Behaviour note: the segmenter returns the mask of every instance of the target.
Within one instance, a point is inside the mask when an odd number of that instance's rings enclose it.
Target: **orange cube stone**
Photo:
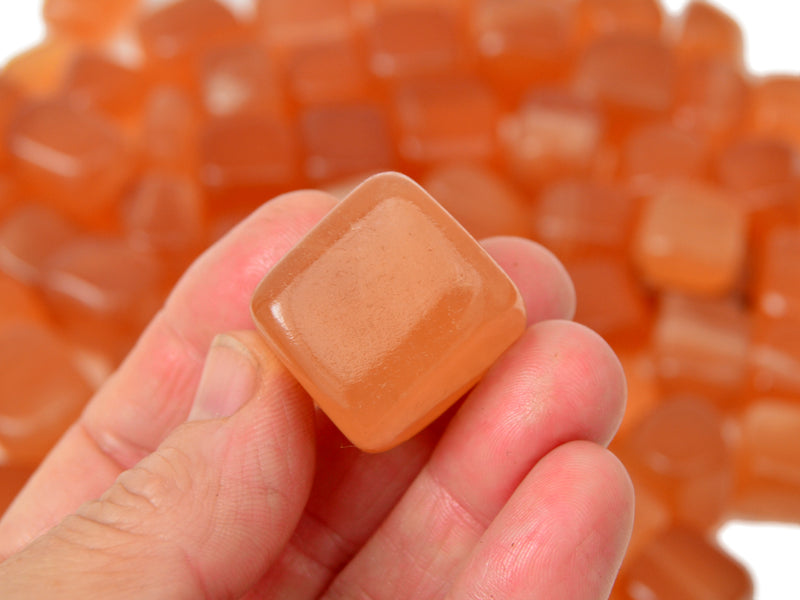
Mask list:
[[[644,598],[663,600],[751,600],[753,596],[753,584],[745,568],[707,539],[703,534],[684,527],[674,527],[664,532],[647,545],[628,567],[618,585],[623,600],[640,600]]]
[[[367,49],[370,69],[375,76],[392,81],[406,78],[449,73],[464,65],[463,49],[465,45],[456,13],[437,5],[411,4],[379,8],[367,30]]]
[[[627,400],[625,413],[615,440],[623,439],[638,425],[640,421],[656,407],[661,402],[661,395],[656,376],[655,361],[648,349],[635,349],[626,351],[617,351],[626,377],[627,387]]]
[[[402,159],[414,167],[433,163],[456,160],[491,161],[497,153],[496,131],[500,110],[491,91],[478,79],[454,76],[410,82],[399,86],[395,94],[393,106],[397,123],[398,135],[397,147]]]
[[[789,319],[800,322],[800,263],[797,259],[800,255],[800,227],[785,226],[776,228],[769,232],[763,244],[755,269],[753,296],[757,310],[767,317],[778,319]]]
[[[19,192],[15,183],[10,177],[0,172],[0,222],[9,214],[19,201]]]
[[[773,75],[764,78],[754,85],[749,122],[750,129],[755,133],[789,142],[796,149],[800,149],[800,76],[784,75]]]
[[[781,521],[800,522],[800,439],[797,434],[800,429],[800,407],[795,398],[783,401],[760,397],[754,401],[738,419],[740,446],[737,456],[737,487],[732,511],[741,518]]]
[[[1,517],[28,480],[32,474],[34,469],[31,467],[17,467],[5,466],[0,468],[0,517]]]
[[[708,531],[720,522],[733,490],[734,478],[732,449],[725,436],[723,415],[701,397],[672,397],[649,413],[628,435],[619,451],[622,458],[634,481],[640,482],[665,502],[676,520],[702,531]]]
[[[676,47],[677,52],[683,57],[694,58],[705,58],[723,60],[739,68],[743,62],[743,41],[742,32],[737,22],[727,14],[718,8],[706,2],[696,0],[692,0],[682,16]]]
[[[266,50],[254,42],[219,47],[206,54],[202,61],[200,81],[201,93],[206,112],[213,117],[223,117],[241,114],[263,114],[279,116],[286,112],[286,106],[277,73],[273,69]]]
[[[499,127],[499,136],[505,160],[515,179],[534,189],[548,179],[588,173],[601,148],[605,126],[603,116],[593,103],[565,91],[550,89],[539,89],[528,95],[517,112],[502,120]]]
[[[252,298],[253,320],[274,350],[328,416],[356,446],[371,453],[390,449],[416,434],[470,389],[503,351],[521,335],[526,324],[521,296],[514,285],[477,243],[420,187],[403,175],[388,173],[371,177],[345,199],[265,276]]]
[[[134,11],[141,0],[45,0],[43,10],[43,16],[49,32],[59,36],[63,36],[84,42],[95,41],[110,37]]]
[[[28,284],[40,284],[45,271],[47,262],[63,247],[77,236],[77,230],[72,224],[51,208],[34,204],[27,204],[16,208],[0,226],[0,269],[17,279]]]
[[[108,122],[92,113],[78,109],[64,101],[51,101],[30,105],[19,113],[10,128],[8,139],[9,148],[19,181],[30,193],[48,202],[58,210],[85,223],[94,225],[106,222],[113,207],[115,196],[125,182],[131,168],[131,154],[121,133]]]
[[[658,0],[578,0],[576,7],[579,34],[582,44],[607,34],[622,32],[633,33],[656,37],[660,34],[663,20],[663,11]]]
[[[648,330],[651,319],[651,310],[646,294],[634,276],[627,263],[618,256],[597,254],[578,259],[565,261],[565,265],[575,286],[577,303],[574,320],[591,328],[601,335],[616,349],[624,347],[635,347]],[[604,293],[596,293],[600,289],[604,289]]]
[[[355,32],[355,24],[349,0],[293,0],[289,2],[282,0],[256,0],[256,16],[260,31],[260,36],[267,44],[273,53],[281,57],[301,47],[315,43],[352,38]]]
[[[145,74],[140,70],[125,65],[96,51],[84,51],[76,56],[67,68],[61,87],[60,94],[78,107],[100,112],[107,116],[119,121],[131,120],[139,115],[143,107],[147,85]]]
[[[748,110],[750,99],[750,88],[741,71],[735,67],[723,61],[707,60],[689,60],[679,64],[676,81],[676,97],[673,119],[680,128],[692,133],[713,147],[717,147],[742,130]]]
[[[357,101],[374,98],[376,91],[368,71],[366,57],[352,38],[339,39],[306,44],[292,51],[285,60],[286,66],[285,71],[287,91],[293,100],[301,105],[315,105]]]
[[[204,238],[205,226],[205,215],[204,200],[200,188],[193,180],[181,175],[157,171],[147,171],[122,203],[121,221],[131,243],[134,247],[160,254],[165,257],[196,254],[200,249]]]
[[[20,88],[26,94],[37,97],[46,97],[52,95],[60,85],[64,70],[73,58],[75,53],[75,47],[72,43],[56,38],[48,38],[37,45],[11,58],[3,70],[4,77]]]
[[[21,322],[28,322],[44,324],[48,321],[47,309],[42,300],[32,287],[26,285],[0,271],[0,330],[8,326]]]
[[[479,239],[501,235],[529,236],[530,228],[527,206],[517,191],[493,171],[478,164],[468,163],[451,163],[433,168],[422,181],[423,186],[474,238]]]
[[[745,254],[747,221],[741,209],[721,189],[696,182],[683,182],[666,186],[645,200],[642,214],[635,233],[633,249],[633,259],[645,281],[656,288],[709,296],[718,296],[733,290],[741,276]]]
[[[207,123],[200,136],[200,177],[211,201],[211,208],[228,209],[244,205],[255,207],[276,194],[296,187],[299,176],[299,161],[296,134],[290,124],[276,117],[240,116],[215,119]]]
[[[748,358],[750,383],[749,387],[753,395],[796,399],[800,394],[800,322],[790,320],[756,317],[753,324],[752,341]]]
[[[63,341],[40,324],[20,323],[0,330],[0,465],[36,465],[71,423],[78,417],[92,390],[75,365],[72,353]]]
[[[750,232],[757,240],[764,236],[773,226],[798,220],[797,198],[800,193],[800,175],[797,170],[798,154],[789,143],[774,139],[758,137],[746,137],[738,140],[722,151],[717,160],[717,176],[722,185],[732,192],[732,199],[739,204],[748,216],[750,223]]]
[[[556,181],[542,189],[534,208],[534,227],[535,239],[545,245],[563,259],[576,256],[592,255],[599,251],[624,255],[630,241],[638,205],[632,195],[623,190],[584,179],[570,178]]]
[[[472,23],[473,42],[479,57],[481,69],[494,86],[507,100],[515,101],[534,85],[559,80],[571,65],[575,50],[576,36],[572,3],[555,0],[477,0],[473,8]]]
[[[634,130],[624,143],[622,164],[623,176],[633,191],[645,194],[655,192],[661,184],[672,179],[687,179],[704,175],[706,164],[706,152],[703,142],[689,132],[684,131],[669,123],[656,123],[645,125]]]
[[[596,99],[606,110],[610,126],[609,133],[616,139],[625,134],[630,128],[643,120],[652,119],[666,114],[673,104],[675,92],[675,69],[673,57],[666,45],[656,38],[626,33],[617,33],[604,36],[586,48],[578,61],[573,77],[573,84],[578,93],[588,98]]]
[[[655,323],[651,344],[661,388],[669,393],[698,395],[713,401],[725,410],[730,410],[741,402],[746,385],[747,362],[750,343],[751,325],[749,315],[743,307],[732,301],[695,299],[674,294],[662,296]]]
[[[19,107],[23,99],[23,95],[20,89],[5,77],[0,77],[0,165],[4,164],[8,155],[7,149],[5,141],[6,132],[14,114]]]
[[[622,567],[622,571],[657,537],[669,529],[674,524],[669,508],[665,503],[663,499],[640,482],[635,480],[634,485],[635,498],[634,513],[634,524],[627,550]]]
[[[391,168],[395,161],[394,152],[388,120],[383,108],[377,104],[354,103],[330,105],[309,108],[300,115],[300,125],[305,151],[304,173],[313,182],[330,181],[351,175]]]
[[[147,100],[143,117],[141,144],[145,162],[151,167],[186,173],[196,173],[199,158],[197,148],[199,135],[200,119],[190,97],[179,89],[174,87],[160,86],[153,90]]]

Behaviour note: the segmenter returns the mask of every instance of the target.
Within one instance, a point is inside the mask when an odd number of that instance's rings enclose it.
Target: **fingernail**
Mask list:
[[[230,416],[249,400],[255,391],[257,380],[258,364],[246,346],[230,335],[220,334],[214,339],[207,355],[200,382],[189,417],[188,421],[204,420]]]

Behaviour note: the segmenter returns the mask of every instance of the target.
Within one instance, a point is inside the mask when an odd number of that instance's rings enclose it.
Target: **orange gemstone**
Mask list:
[[[742,211],[721,189],[697,182],[683,182],[666,186],[646,199],[634,239],[633,258],[645,281],[656,288],[679,291],[700,295],[717,296],[731,291],[740,279],[745,258],[747,221]]]
[[[8,326],[21,322],[28,322],[44,324],[48,321],[47,309],[38,294],[30,287],[24,284],[0,271],[0,330]]]
[[[578,0],[576,8],[580,38],[584,42],[589,41],[607,34],[621,32],[641,34],[654,37],[658,36],[662,28],[663,12],[658,0]]]
[[[608,251],[621,254],[625,252],[631,237],[637,204],[632,196],[619,189],[581,179],[563,179],[546,186],[539,196],[534,209],[534,226],[535,238],[563,258],[579,255],[591,255],[599,251]]]
[[[639,122],[666,114],[673,104],[675,71],[673,58],[667,46],[656,38],[624,33],[617,33],[604,36],[586,48],[578,62],[573,79],[575,89],[583,96],[595,99],[601,103],[607,112],[611,127],[610,133],[615,137],[622,135]]]
[[[397,122],[398,150],[402,159],[414,167],[452,160],[490,161],[496,154],[496,133],[499,109],[491,90],[484,86],[478,79],[454,76],[410,82],[399,86],[395,94],[393,106]]]
[[[6,132],[14,114],[21,104],[23,97],[22,92],[11,82],[6,78],[0,76],[0,141],[0,165],[5,163],[7,156],[7,150],[5,141]]]
[[[508,99],[514,100],[535,85],[560,79],[570,66],[574,53],[575,38],[573,9],[572,4],[558,0],[478,0],[473,8],[472,21],[472,34],[483,72],[499,92],[504,92]]]
[[[57,89],[61,82],[65,68],[73,58],[75,51],[74,45],[61,39],[48,38],[39,44],[22,53],[15,56],[7,63],[3,70],[4,76],[26,93],[38,97],[44,97],[52,95]]]
[[[121,221],[131,243],[134,247],[159,253],[168,257],[179,255],[193,255],[199,251],[205,232],[204,201],[201,191],[194,181],[184,176],[158,171],[150,171],[144,174],[122,205]]]
[[[15,467],[5,466],[0,468],[0,518],[32,474],[34,469],[30,467]]]
[[[158,87],[152,92],[147,101],[143,120],[142,147],[146,162],[153,167],[193,174],[197,169],[198,159],[197,145],[198,141],[199,117],[189,96],[174,87]]]
[[[131,16],[135,8],[139,4],[139,0],[45,0],[43,10],[43,16],[49,31],[57,35],[68,37],[83,41],[91,41],[107,38],[122,25],[125,20]]]
[[[0,463],[8,465],[35,465],[46,453],[78,415],[91,394],[91,389],[73,362],[73,357],[67,346],[49,330],[38,324],[19,323],[0,330]]]
[[[743,63],[743,42],[742,31],[734,19],[718,8],[708,3],[696,0],[692,0],[683,14],[676,46],[677,52],[682,56],[692,58],[707,58],[723,60],[738,67]]]
[[[751,348],[748,359],[750,367],[750,387],[756,396],[766,396],[796,398],[800,395],[800,323],[795,321],[761,318],[754,319]]]
[[[617,440],[622,439],[652,410],[659,404],[661,397],[656,376],[655,361],[649,350],[634,350],[619,353],[619,358],[625,373],[627,385],[627,401],[625,414],[618,430]]]
[[[525,329],[525,316],[521,298],[514,285],[481,248],[425,191],[403,175],[388,172],[369,179],[354,191],[268,273],[257,289],[251,305],[255,322],[282,360],[336,425],[358,448],[374,452],[387,450],[416,434],[471,388],[489,366]]]
[[[749,86],[740,70],[726,62],[710,60],[691,60],[682,62],[678,68],[674,121],[679,127],[700,137],[708,143],[719,145],[741,129],[746,116],[750,99],[750,91]]]
[[[673,524],[673,519],[669,508],[661,497],[639,481],[634,481],[635,496],[634,515],[634,525],[621,571],[625,571],[632,561],[659,536],[669,529]]]
[[[577,305],[574,320],[593,329],[616,348],[638,344],[642,336],[649,328],[651,310],[645,293],[631,271],[627,263],[622,261],[620,257],[597,254],[578,259],[567,261],[565,265],[575,286],[577,301]],[[604,289],[604,294],[597,293],[597,289]]]
[[[651,598],[661,600],[748,600],[753,598],[753,585],[746,570],[732,558],[706,539],[703,534],[683,527],[677,527],[664,532],[646,546],[625,572],[619,586],[625,600],[639,600],[643,598]]]
[[[656,360],[657,370],[662,389],[672,393],[693,393],[714,401],[728,411],[741,401],[746,381],[747,360],[750,342],[751,324],[747,312],[735,302],[701,300],[674,295],[662,296],[656,320],[651,343]]]
[[[77,230],[73,225],[52,209],[34,204],[26,204],[15,210],[0,226],[0,268],[19,280],[31,284],[40,284],[47,261],[65,245],[77,236]]]
[[[391,168],[395,162],[393,146],[387,118],[382,107],[376,104],[355,103],[313,107],[306,110],[300,115],[300,124],[306,155],[304,168],[306,176],[313,182],[330,181],[351,175]]]
[[[214,206],[225,210],[245,204],[251,207],[259,205],[276,194],[296,187],[299,175],[298,154],[296,134],[289,124],[279,118],[243,116],[212,120],[207,124],[200,137],[200,171],[201,181],[210,195]]]
[[[370,70],[379,78],[393,80],[428,75],[450,73],[463,64],[463,49],[465,45],[455,13],[442,6],[414,4],[380,8],[368,26],[367,39]]]
[[[623,175],[628,181],[633,190],[643,193],[649,193],[658,189],[659,185],[671,179],[682,179],[703,176],[706,163],[706,152],[701,139],[668,123],[654,123],[635,129],[625,142],[622,161]]]
[[[723,415],[709,403],[697,397],[670,398],[651,412],[633,429],[623,443],[620,454],[634,481],[638,481],[663,499],[677,520],[703,531],[709,530],[720,521],[733,489],[733,452],[725,436]]]
[[[294,0],[290,2],[283,0],[256,0],[257,17],[262,37],[276,54],[282,55],[307,45],[353,37],[355,24],[352,18],[352,9],[348,0]]]
[[[19,192],[15,183],[11,178],[0,172],[0,222],[8,215],[19,201]]]
[[[774,229],[767,235],[758,258],[754,280],[754,288],[753,292],[757,309],[765,316],[776,319],[789,319],[800,322],[800,263],[797,259],[800,254],[800,227],[790,227],[786,226]]]
[[[285,102],[277,75],[274,71],[265,49],[253,43],[246,43],[219,47],[206,54],[202,62],[201,81],[201,92],[206,112],[213,117],[223,117],[240,114],[252,114],[283,115],[286,110]]]
[[[132,249],[126,242],[112,238],[96,238],[87,237],[76,239],[63,247],[48,262],[43,284],[46,296],[56,318],[70,339],[92,350],[108,356],[112,361],[117,361],[125,355],[143,327],[152,318],[160,304],[162,295],[161,267],[153,255]]]
[[[453,163],[433,168],[422,181],[423,186],[476,240],[493,236],[504,235],[528,236],[530,232],[530,220],[527,207],[517,191],[510,186],[504,179],[489,169],[478,164],[466,163]]]
[[[800,149],[800,77],[787,75],[774,75],[761,79],[753,88],[753,95],[750,119],[750,128],[756,133],[786,141],[792,144],[794,148]]]
[[[595,105],[572,94],[558,90],[541,89],[531,93],[525,100],[517,112],[501,121],[499,133],[505,160],[516,179],[530,187],[535,188],[548,179],[569,175],[587,173],[600,150],[604,130],[603,117]]]
[[[142,71],[129,67],[97,52],[86,51],[77,55],[66,70],[60,93],[78,107],[97,111],[117,120],[124,121],[138,116],[143,107],[147,82]]]
[[[797,434],[800,429],[800,406],[794,398],[786,401],[758,399],[739,417],[740,445],[737,463],[738,475],[737,490],[733,506],[734,513],[742,518],[800,522],[800,439]]]
[[[108,122],[93,114],[76,108],[65,102],[52,101],[30,105],[19,113],[11,125],[8,140],[9,148],[20,183],[32,194],[50,203],[60,211],[88,224],[98,224],[106,222],[112,209],[116,194],[125,182],[132,166],[130,154],[122,134]]]
[[[367,68],[366,59],[352,39],[346,38],[340,40],[324,41],[304,45],[292,51],[286,59],[287,91],[297,103],[304,105],[314,105],[365,100],[375,95]]]
[[[775,225],[797,220],[796,198],[800,195],[800,177],[797,172],[798,154],[788,143],[768,138],[750,137],[740,139],[721,152],[717,161],[717,176],[721,183],[733,193],[732,199],[740,205],[749,217],[751,234],[757,239],[763,236]]]

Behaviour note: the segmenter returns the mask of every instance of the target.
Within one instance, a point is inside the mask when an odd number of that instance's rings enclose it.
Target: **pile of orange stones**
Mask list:
[[[527,236],[551,248],[569,269],[578,293],[577,319],[603,334],[622,358],[629,381],[629,409],[612,448],[629,468],[637,491],[635,532],[612,598],[627,599],[738,600],[753,595],[749,574],[713,543],[716,527],[731,517],[800,523],[800,76],[752,77],[743,67],[741,31],[734,20],[709,4],[693,2],[675,19],[652,0],[253,0],[253,10],[235,12],[216,0],[182,0],[150,6],[135,0],[46,0],[44,14],[49,34],[45,41],[10,61],[0,81],[0,511],[129,348],[177,278],[195,256],[256,206],[279,193],[305,186],[345,191],[366,174],[392,168],[418,179],[476,238],[505,234]]]

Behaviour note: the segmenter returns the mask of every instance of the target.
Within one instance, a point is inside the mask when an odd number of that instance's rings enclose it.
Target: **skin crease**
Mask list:
[[[633,499],[631,484],[621,464],[604,447],[615,433],[625,407],[625,381],[619,362],[600,336],[570,321],[576,301],[566,272],[551,254],[530,240],[494,237],[482,243],[516,283],[526,302],[529,328],[464,399],[418,437],[377,456],[360,453],[348,444],[252,332],[248,300],[260,278],[336,201],[318,192],[296,192],[270,201],[204,254],[187,273],[119,370],[97,393],[78,422],[65,435],[0,522],[0,595],[5,599],[57,596],[61,598],[422,598],[607,598],[630,534]]]

